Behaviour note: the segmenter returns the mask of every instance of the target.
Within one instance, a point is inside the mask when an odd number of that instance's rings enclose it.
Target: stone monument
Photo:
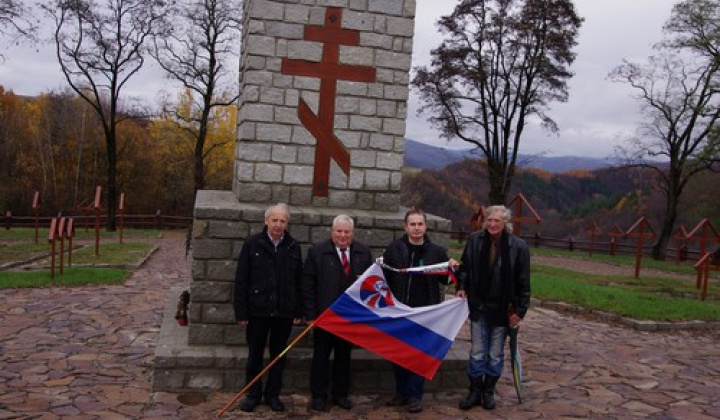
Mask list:
[[[332,218],[344,212],[356,220],[356,238],[369,245],[377,258],[387,244],[403,233],[401,228],[405,209],[400,206],[400,186],[414,26],[415,0],[245,0],[244,7],[236,156],[232,191],[198,191],[194,213],[191,301],[188,327],[180,327],[165,319],[156,355],[154,385],[155,390],[212,389],[239,389],[242,384],[246,351],[243,328],[235,324],[232,299],[236,260],[245,237],[262,229],[264,212],[269,205],[284,201],[291,207],[290,231],[303,247],[303,257],[308,247],[329,237]],[[353,366],[357,386],[375,390],[392,387],[390,363],[362,350],[355,352]],[[287,388],[306,389],[310,350],[305,342],[289,356],[285,382]],[[450,351],[447,362],[429,387],[464,388],[464,355]],[[428,230],[434,242],[447,246],[451,226],[448,220],[428,215]]]

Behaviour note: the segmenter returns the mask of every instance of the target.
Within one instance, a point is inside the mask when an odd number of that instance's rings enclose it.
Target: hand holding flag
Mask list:
[[[369,350],[388,360],[431,380],[434,376],[468,315],[469,311],[466,303],[463,299],[453,298],[439,304],[413,308],[395,300],[385,281],[382,269],[376,262],[328,308],[316,321],[317,326]],[[433,275],[449,269],[448,262],[431,266],[413,268],[431,270]]]

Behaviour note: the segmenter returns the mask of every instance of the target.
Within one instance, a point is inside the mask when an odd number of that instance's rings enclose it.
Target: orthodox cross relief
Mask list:
[[[318,109],[316,116],[304,100],[300,98],[298,108],[298,117],[302,124],[316,140],[314,175],[313,180],[313,197],[328,197],[330,159],[334,160],[345,174],[349,176],[350,164],[350,154],[334,133],[334,115],[337,81],[344,80],[362,82],[374,82],[376,78],[376,69],[368,66],[344,65],[339,63],[339,53],[340,45],[359,46],[359,30],[341,29],[342,15],[342,8],[331,7],[326,10],[324,26],[305,26],[303,40],[323,43],[322,61],[318,62],[293,59],[283,59],[281,69],[281,74],[321,78]]]

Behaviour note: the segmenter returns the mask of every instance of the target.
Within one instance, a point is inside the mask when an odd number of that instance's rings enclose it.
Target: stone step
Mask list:
[[[188,327],[179,325],[174,318],[175,301],[181,290],[172,290],[169,295],[156,348],[153,381],[153,390],[173,392],[222,390],[231,391],[240,390],[244,383],[244,370],[247,358],[247,348],[243,346],[217,345],[188,345]],[[391,392],[394,388],[392,365],[387,361],[361,348],[356,348],[353,352],[351,366],[351,380],[354,391]],[[434,379],[426,382],[426,390],[453,390],[464,389],[468,386],[465,373],[467,365],[468,343],[456,340],[447,355]],[[296,346],[288,351],[284,379],[284,392],[303,392],[309,390],[309,375],[312,350],[308,345],[311,332],[302,341],[301,345]],[[299,334],[304,328],[297,327],[294,335]]]

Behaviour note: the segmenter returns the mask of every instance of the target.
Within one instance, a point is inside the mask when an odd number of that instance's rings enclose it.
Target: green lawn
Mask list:
[[[57,286],[79,286],[109,284],[122,284],[132,272],[128,270],[113,268],[85,268],[65,267],[62,276],[59,272],[59,268],[56,268],[54,283]],[[52,286],[52,278],[49,270],[32,270],[30,271],[0,271],[0,289],[9,288],[31,288],[48,287]]]
[[[708,288],[708,297],[704,302],[699,299],[700,291],[696,286],[693,262],[685,262],[678,265],[673,261],[656,261],[644,256],[641,263],[643,268],[650,268],[686,275],[686,279],[641,276],[642,277],[589,274],[546,265],[534,264],[531,268],[531,280],[532,296],[541,300],[566,303],[637,319],[662,321],[705,320],[720,321],[720,282],[716,271],[711,277]],[[612,256],[605,254],[594,253],[592,257],[586,253],[542,248],[532,248],[530,254],[588,260],[630,266],[635,266],[635,257],[626,255]],[[463,248],[456,243],[451,245],[449,252],[451,257],[459,259]]]
[[[95,256],[95,241],[77,240],[73,242],[74,247],[71,256],[68,249],[69,243],[65,241],[63,248],[65,252],[63,256],[63,273],[60,275],[60,255],[56,254],[55,263],[55,285],[74,286],[97,284],[120,284],[131,274],[131,269],[123,267],[139,265],[149,254],[154,246],[151,242],[136,241],[143,238],[150,238],[158,236],[158,231],[139,233],[135,231],[121,245],[116,238],[104,238],[100,241],[99,254]],[[41,241],[37,244],[26,238],[28,229],[25,234],[8,235],[6,230],[0,237],[0,264],[33,260],[32,265],[33,269],[25,270],[0,270],[0,288],[39,287],[47,287],[52,285],[51,266],[51,245],[46,241]],[[56,253],[60,252],[60,244],[56,243]],[[67,265],[72,256],[72,266]]]
[[[699,300],[699,290],[684,280],[661,278],[649,278],[637,279],[633,277],[589,275],[555,267],[536,265],[532,267],[531,278],[532,295],[541,300],[562,302],[612,313],[636,319],[663,321],[704,320],[720,321],[720,303],[717,284],[711,288],[710,299],[703,301]]]

